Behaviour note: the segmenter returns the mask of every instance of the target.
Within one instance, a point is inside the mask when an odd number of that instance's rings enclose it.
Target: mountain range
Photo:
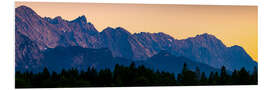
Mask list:
[[[20,6],[15,9],[15,35],[16,39],[15,48],[15,52],[16,70],[30,70],[39,69],[45,66],[50,67],[54,69],[62,67],[76,67],[85,68],[89,65],[102,68],[109,67],[113,67],[114,64],[128,64],[133,61],[147,66],[173,72],[179,71],[184,62],[189,64],[193,67],[197,66],[204,69],[202,71],[207,71],[218,69],[224,66],[231,71],[244,67],[250,71],[257,67],[257,63],[250,57],[242,47],[237,45],[228,47],[222,43],[223,42],[213,35],[206,33],[180,40],[162,32],[156,33],[141,32],[132,34],[122,27],[115,27],[117,28],[108,27],[100,32],[96,29],[92,23],[88,22],[85,16],[83,15],[71,21],[65,20],[62,17],[58,16],[54,18],[40,16],[30,8],[26,6]]]

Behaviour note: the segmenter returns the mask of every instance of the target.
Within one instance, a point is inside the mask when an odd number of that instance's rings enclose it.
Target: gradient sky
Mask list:
[[[116,27],[120,26],[126,29],[131,33],[142,32],[163,32],[168,34],[178,39],[184,39],[188,37],[193,37],[198,34],[207,33],[215,35],[218,38],[222,40],[224,44],[228,46],[237,45],[242,46],[253,59],[257,61],[258,51],[258,39],[257,6],[230,6],[196,5],[179,5],[157,4],[112,4],[90,3],[66,3],[44,2],[15,2],[15,8],[21,5],[25,5],[31,8],[41,16],[44,17],[49,17],[53,18],[59,16],[67,20],[72,20],[82,15],[86,16],[88,21],[95,25],[95,26],[100,32],[107,27]]]

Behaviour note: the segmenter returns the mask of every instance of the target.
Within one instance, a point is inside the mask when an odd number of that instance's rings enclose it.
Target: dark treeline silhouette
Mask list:
[[[78,71],[75,67],[68,70],[63,69],[62,71],[58,73],[53,71],[51,72],[46,68],[41,72],[37,73],[27,72],[22,72],[16,71],[15,78],[15,88],[39,88],[44,87],[48,88],[59,87],[103,87],[110,86],[108,87],[127,86],[175,86],[198,85],[257,85],[257,68],[255,67],[252,73],[248,72],[245,68],[238,70],[234,70],[231,75],[226,72],[226,67],[223,66],[220,73],[216,72],[212,72],[207,76],[204,72],[200,72],[200,69],[198,68],[194,71],[188,69],[186,64],[183,65],[182,73],[176,75],[172,73],[149,69],[142,65],[136,67],[135,63],[131,63],[129,66],[125,66],[117,64],[112,72],[110,69],[103,69],[98,71],[94,68],[90,68],[90,67],[86,70]]]

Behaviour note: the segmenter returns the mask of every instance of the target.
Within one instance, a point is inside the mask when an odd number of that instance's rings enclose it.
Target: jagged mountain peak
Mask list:
[[[103,33],[109,33],[107,34],[112,33],[118,33],[130,35],[132,34],[125,29],[121,27],[111,28],[113,27],[109,27],[105,28],[102,32]]]
[[[118,30],[122,32],[128,33],[130,36],[131,33],[124,28],[122,27],[116,27],[115,30]]]
[[[57,16],[53,19],[55,20],[59,20],[57,21],[62,20],[62,17],[61,16]]]
[[[173,37],[167,34],[162,32],[157,32],[159,33],[155,33],[153,34],[159,37],[162,37],[170,39],[175,39]]]
[[[217,37],[211,34],[205,33],[197,35],[194,37],[192,38],[195,39],[203,41],[213,41],[217,43],[222,43]]]
[[[169,35],[162,32],[157,32],[159,33],[155,33],[153,34],[160,35]]]
[[[23,18],[28,17],[41,18],[34,10],[29,7],[23,5],[18,7],[15,9],[15,15],[19,17],[25,17]]]
[[[29,7],[25,6],[26,5],[22,5],[18,7],[14,10],[17,12],[18,11],[24,11],[30,13],[35,13],[34,10]]]
[[[211,34],[205,33],[197,35],[194,37],[190,37],[186,39],[182,39],[181,41],[187,41],[185,40],[193,42],[193,44],[197,44],[205,47],[214,48],[226,48],[227,46],[219,39],[215,36]]]
[[[139,33],[135,33],[132,35],[137,36],[150,37],[156,37],[161,38],[165,38],[170,40],[174,40],[175,39],[171,36],[165,33],[161,32],[155,33],[145,32],[141,32]]]
[[[53,18],[47,17],[42,18],[46,21],[47,21],[52,24],[59,24],[63,21],[67,21],[65,20],[60,16],[57,16]]]
[[[244,48],[238,45],[234,45],[232,46],[227,48],[235,50],[235,52],[238,51],[236,52],[241,52],[248,55],[245,51]]]
[[[102,31],[109,30],[113,30],[115,28],[113,28],[109,26],[107,27]]]
[[[117,27],[114,29],[123,30],[127,30],[122,27]]]
[[[141,34],[152,34],[149,32],[137,32],[139,33],[134,33],[134,35]]]
[[[204,34],[199,34],[194,37],[191,38],[196,38],[196,39],[200,38],[205,39],[217,39],[216,36],[213,35],[208,33],[202,33]]]
[[[241,46],[237,45],[234,45],[229,48],[234,48],[243,49]]]
[[[128,31],[124,28],[122,27],[118,27],[114,28],[109,26],[104,29],[105,30],[123,30]]]
[[[77,23],[81,23],[86,24],[87,22],[87,17],[86,19],[85,15],[81,15],[83,16],[80,16],[70,22],[75,23],[76,22]]]

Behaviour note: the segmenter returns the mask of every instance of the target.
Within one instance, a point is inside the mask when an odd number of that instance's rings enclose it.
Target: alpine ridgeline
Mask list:
[[[89,61],[83,63],[77,58],[92,58],[90,57],[84,57],[84,54],[90,54],[96,52],[91,49],[102,49],[102,52],[111,53],[111,57],[105,57],[108,58],[113,58],[118,57],[140,62],[146,61],[149,62],[161,64],[161,66],[166,63],[171,63],[169,59],[163,58],[162,64],[159,59],[155,62],[153,58],[154,58],[163,51],[166,51],[176,57],[185,57],[187,61],[199,63],[210,66],[214,68],[219,68],[224,65],[229,70],[239,69],[244,67],[248,70],[253,70],[254,66],[257,67],[257,63],[248,55],[242,47],[236,45],[231,47],[226,47],[222,42],[214,36],[206,33],[185,39],[179,40],[172,37],[164,33],[152,33],[144,32],[132,34],[122,27],[113,28],[109,27],[100,32],[98,32],[92,23],[88,22],[85,16],[81,16],[72,21],[64,20],[60,16],[53,18],[45,17],[41,17],[30,8],[25,6],[16,7],[15,14],[16,50],[16,68],[34,68],[50,64],[47,62],[64,63],[66,64],[58,64],[63,66],[82,65],[93,65],[104,61],[98,61],[99,56],[93,62]],[[74,50],[74,47],[80,47],[78,51],[73,51],[79,55],[79,56],[67,53],[62,55],[70,55],[69,58],[51,58],[54,57],[58,57],[48,53],[48,52],[52,53],[61,52],[56,54],[61,56],[63,50],[60,48],[70,48],[66,50]],[[177,58],[173,58],[173,62],[178,63]],[[40,64],[44,62],[48,64]],[[50,61],[46,58],[52,59]],[[114,62],[113,60],[108,62]],[[75,64],[71,62],[77,62]],[[55,49],[57,50],[50,50]]]

